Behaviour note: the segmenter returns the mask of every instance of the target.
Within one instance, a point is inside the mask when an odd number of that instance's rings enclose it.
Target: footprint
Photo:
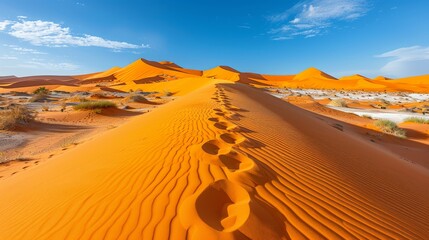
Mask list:
[[[255,165],[253,161],[249,158],[243,154],[240,153],[233,150],[227,154],[221,155],[219,155],[219,158],[222,163],[232,172],[239,172],[246,171],[250,169]]]
[[[228,110],[235,111],[239,111],[242,110],[238,107],[231,105],[228,107]]]
[[[197,212],[203,222],[215,230],[225,232],[231,232],[236,230],[242,226],[247,220],[250,213],[250,209],[249,205],[250,199],[248,192],[239,185],[227,180],[219,180],[208,186],[197,198],[195,203]]]
[[[224,154],[229,152],[230,150],[230,146],[227,145],[227,144],[217,140],[210,140],[202,145],[202,149],[207,153],[213,155]]]
[[[223,121],[221,122],[216,122],[214,126],[220,129],[225,130],[233,130],[238,128],[238,126],[232,123]]]
[[[239,144],[245,141],[247,139],[243,136],[238,134],[232,133],[225,133],[221,135],[220,134],[220,138],[227,143],[232,144]]]
[[[225,114],[225,117],[232,120],[240,120],[240,118],[242,115],[235,113],[227,113],[229,114]]]
[[[23,167],[22,168],[22,169],[26,169],[30,166],[25,166]]]
[[[214,122],[219,122],[220,121],[219,118],[215,117],[211,118],[210,118],[207,120]]]

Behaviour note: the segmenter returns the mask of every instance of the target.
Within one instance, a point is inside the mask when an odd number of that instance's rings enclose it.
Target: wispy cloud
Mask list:
[[[21,54],[37,54],[39,55],[44,54],[42,55],[47,54],[47,53],[39,51],[35,49],[25,48],[15,45],[2,44],[4,45],[2,46],[8,47],[14,51]]]
[[[3,60],[17,60],[18,58],[14,56],[6,55],[2,55],[4,56],[0,56],[0,59]]]
[[[38,59],[34,59],[26,62],[25,61],[26,67],[31,68],[40,68],[48,70],[67,71],[73,71],[79,69],[79,66],[74,64],[65,62],[59,63],[55,63],[37,60]]]
[[[101,37],[86,34],[80,35],[73,35],[69,27],[64,27],[57,23],[42,20],[30,21],[21,16],[17,21],[5,20],[0,23],[0,31],[4,31],[8,34],[14,37],[30,43],[37,46],[58,47],[78,46],[93,47],[99,47],[118,50],[123,49],[132,49],[149,48],[149,45],[145,44],[138,45],[126,42],[108,40]]]
[[[250,29],[252,28],[248,25],[240,25],[237,27],[244,29]]]
[[[269,17],[270,21],[280,25],[279,27],[272,29],[269,33],[273,35],[273,40],[285,40],[300,36],[307,38],[316,36],[326,32],[326,30],[334,25],[337,21],[351,21],[359,18],[365,15],[369,9],[367,0],[305,0],[295,5],[281,14],[274,15]]]
[[[429,74],[429,47],[415,46],[400,48],[375,56],[381,58],[389,58],[393,59],[386,64],[380,69],[381,73],[388,76],[397,77],[402,77],[406,76],[415,75]]]

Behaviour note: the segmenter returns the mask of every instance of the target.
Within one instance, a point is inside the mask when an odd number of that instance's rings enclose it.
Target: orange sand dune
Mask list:
[[[69,80],[65,81],[57,80],[53,80],[35,79],[33,80],[21,81],[9,84],[10,85],[4,85],[1,87],[6,88],[19,88],[37,86],[57,85],[62,85],[71,86],[75,85],[76,81],[77,80]]]
[[[161,64],[168,67],[173,68],[182,68],[182,67],[173,62],[169,61],[160,61],[162,62],[158,62]]]
[[[184,68],[172,62],[168,61],[156,62],[143,59],[138,60],[122,68],[118,67],[114,67],[106,71],[82,75],[70,76],[39,76],[20,78],[13,77],[0,79],[0,88],[19,88],[23,86],[46,86],[50,84],[61,85],[66,81],[83,86],[94,84],[108,84],[114,86],[128,85],[121,88],[134,89],[139,89],[144,88],[144,85],[187,78],[193,78],[197,81],[207,78],[222,80],[226,80],[248,84],[257,87],[267,87],[325,89],[350,90],[381,91],[400,91],[429,93],[429,75],[418,76],[399,79],[391,79],[381,76],[371,79],[358,74],[344,77],[338,79],[316,68],[309,68],[302,72],[295,75],[273,75],[241,72],[233,68],[226,66],[220,66],[204,71]],[[10,85],[18,82],[33,82],[31,83],[21,83],[17,85]],[[61,82],[50,83],[54,80]]]
[[[429,85],[429,75],[424,75],[420,76],[408,77],[395,80],[395,82],[407,84],[414,84]]]
[[[20,77],[16,77],[6,78],[0,79],[0,83],[2,87],[7,86],[9,86],[13,84],[30,85],[41,85],[45,84],[44,82],[72,83],[76,83],[78,79],[72,76],[52,76],[46,75],[48,76],[36,76]]]
[[[104,78],[108,77],[112,75],[116,72],[122,68],[116,66],[114,67],[113,67],[103,72],[96,74],[90,76],[90,77],[84,79],[86,80],[95,79]]]
[[[403,160],[397,155],[370,142],[342,132],[307,112],[261,91],[242,84],[220,84],[215,80],[206,82],[197,89],[147,114],[136,117],[132,120],[34,168],[0,181],[0,239],[241,239],[426,239],[429,231],[429,191],[425,183],[429,182],[429,170]]]
[[[292,79],[296,81],[313,79],[322,80],[337,80],[337,79],[330,75],[319,70],[315,68],[311,67],[296,75],[294,75],[296,76]]]
[[[161,64],[175,70],[186,73],[198,76],[202,76],[203,72],[204,71],[199,70],[187,69],[180,66],[172,62],[168,61],[160,61],[162,62],[158,62]]]
[[[128,84],[134,84],[134,81],[144,80],[147,78],[152,78],[161,75],[169,75],[164,78],[169,78],[173,77],[175,78],[192,77],[193,75],[176,70],[164,65],[157,62],[145,60],[146,59],[139,59],[133,63],[115,72],[113,75],[118,81],[124,82]]]
[[[355,75],[347,76],[342,77],[337,80],[343,80],[341,81],[348,80],[356,80],[354,81],[363,80],[370,80],[370,79],[362,75],[356,74]]]
[[[384,76],[378,76],[373,79],[374,80],[380,81],[381,79],[381,81],[386,80],[391,80],[391,78],[388,78]]]
[[[207,70],[204,71],[203,74],[204,77],[220,79],[228,80],[233,81],[239,81],[240,79],[240,72],[230,67],[226,66],[217,66],[217,67]]]
[[[384,81],[374,81],[361,75],[348,76],[338,79],[335,78],[315,68],[310,68],[294,76],[292,80],[288,79],[279,83],[275,81],[275,85],[273,82],[267,84],[281,87],[300,88],[328,89],[349,90],[359,90],[380,91],[384,91],[389,87],[390,91],[394,90],[395,86],[391,85],[387,86]],[[281,78],[277,78],[276,80],[281,80]]]
[[[271,84],[270,80],[268,79],[263,75],[255,73],[244,73],[237,71],[237,70],[227,66],[217,66],[217,67],[207,70],[203,72],[203,77],[225,80],[226,80],[243,83],[252,85],[261,86],[268,86],[272,85],[276,86],[276,84]],[[271,79],[273,79],[273,77],[271,76],[267,76]],[[285,78],[281,79],[285,81]]]

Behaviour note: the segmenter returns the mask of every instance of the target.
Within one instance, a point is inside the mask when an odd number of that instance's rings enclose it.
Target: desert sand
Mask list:
[[[428,137],[419,133],[429,131],[427,127],[420,124],[403,124],[407,128],[414,130],[407,140],[380,133],[369,119],[328,108],[311,98],[301,97],[280,100],[262,89],[268,86],[352,90],[429,92],[429,86],[422,83],[421,77],[393,80],[379,78],[371,80],[359,75],[337,79],[319,70],[312,68],[298,75],[276,76],[240,72],[232,68],[221,66],[205,71],[185,69],[171,62],[155,62],[141,59],[123,68],[116,67],[106,71],[63,79],[33,80],[5,79],[0,91],[33,91],[34,86],[46,86],[52,90],[97,92],[106,90],[119,94],[140,89],[146,92],[167,92],[165,101],[143,114],[136,114],[120,120],[115,128],[104,131],[96,131],[83,142],[32,167],[0,179],[0,239],[427,239],[429,232],[429,162],[427,158],[429,151]],[[61,113],[45,113],[46,118],[59,119]],[[83,119],[78,111],[65,119]],[[96,117],[100,122],[112,120]]]

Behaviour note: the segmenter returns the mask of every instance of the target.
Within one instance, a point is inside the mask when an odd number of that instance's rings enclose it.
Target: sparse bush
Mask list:
[[[394,135],[398,137],[404,138],[406,137],[406,133],[404,129],[399,128],[395,122],[388,120],[377,120],[374,124],[384,132],[390,134]]]
[[[49,93],[49,90],[44,87],[40,87],[33,92],[34,94],[29,100],[29,102],[37,102],[43,100],[45,100]]]
[[[362,115],[362,117],[369,119],[374,119],[369,115],[364,115],[366,114]]]
[[[115,108],[116,106],[116,104],[112,102],[108,101],[90,101],[86,102],[83,102],[76,105],[74,107],[75,110],[99,110],[105,108]]]
[[[346,102],[342,99],[335,99],[333,100],[329,103],[328,104],[329,106],[340,107],[347,107],[347,106]]]
[[[424,124],[429,124],[429,120],[427,119],[416,117],[409,117],[405,119],[404,122],[410,122]]]
[[[26,124],[33,120],[34,120],[35,116],[34,112],[30,111],[27,107],[20,105],[14,105],[4,110],[0,110],[0,130],[11,130],[15,128],[18,124]]]
[[[168,97],[173,95],[173,93],[167,90],[164,90],[163,93],[163,95]]]
[[[146,103],[149,101],[146,98],[141,95],[135,94],[131,94],[125,98],[124,101],[127,102],[135,102],[142,103]]]
[[[40,87],[37,89],[32,93],[37,94],[42,94],[47,95],[49,94],[49,90],[46,88],[44,87]]]

